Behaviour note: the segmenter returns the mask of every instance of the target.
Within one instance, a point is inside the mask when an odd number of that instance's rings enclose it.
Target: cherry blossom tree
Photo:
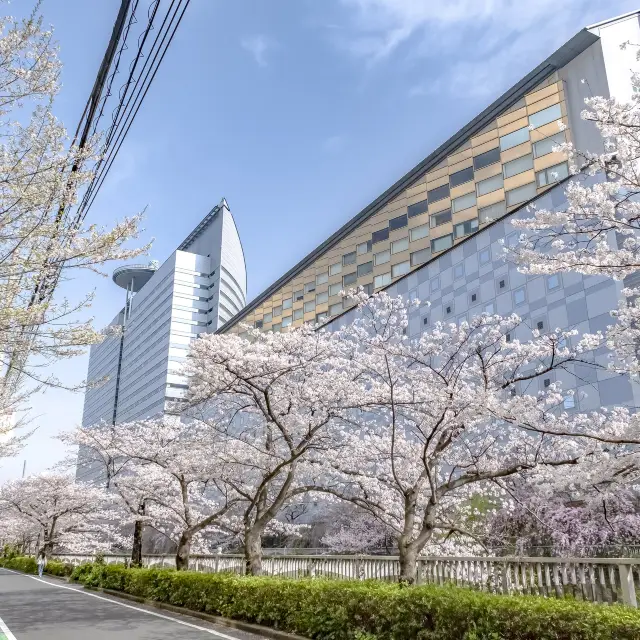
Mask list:
[[[357,368],[361,409],[342,412],[334,437],[335,445],[315,455],[312,462],[322,468],[323,491],[353,503],[396,533],[402,580],[413,582],[417,555],[429,544],[459,536],[478,537],[468,525],[477,515],[477,496],[498,503],[503,494],[498,480],[542,467],[575,464],[583,450],[575,439],[534,432],[519,423],[518,416],[523,408],[539,422],[548,414],[556,412],[563,396],[554,387],[548,392],[539,391],[541,378],[552,371],[583,360],[583,354],[599,344],[597,337],[589,336],[568,347],[576,332],[529,333],[528,340],[517,339],[526,330],[519,318],[483,315],[458,325],[439,324],[413,342],[403,335],[408,322],[408,303],[381,293],[370,298],[360,293],[359,318],[338,332],[341,341],[358,345],[351,365]]]
[[[499,509],[490,522],[489,538],[492,544],[511,554],[538,555],[590,556],[608,552],[615,547],[640,544],[640,516],[638,506],[638,496],[632,491],[619,489],[615,492],[605,491],[581,491],[579,487],[557,482],[558,478],[553,478],[550,483],[547,477],[544,482],[514,482],[508,491],[512,497],[508,507]]]
[[[101,549],[107,550],[118,541],[116,533],[108,524],[115,519],[109,497],[102,489],[81,483],[76,483],[73,478],[65,474],[44,473],[9,482],[0,487],[0,513],[10,521],[20,521],[23,527],[27,525],[38,528],[41,535],[40,541],[41,547],[49,558],[56,548],[80,552],[87,550],[95,551]]]
[[[249,340],[235,335],[206,335],[193,343],[185,372],[191,377],[186,414],[218,434],[215,454],[222,465],[224,483],[243,500],[238,532],[243,538],[247,572],[255,575],[261,572],[261,543],[264,532],[296,528],[276,518],[280,511],[299,496],[316,488],[321,480],[305,468],[305,461],[312,452],[318,456],[333,446],[329,426],[339,412],[359,401],[353,390],[353,379],[349,356],[353,346],[335,335],[305,327],[280,334],[249,331]]]
[[[125,452],[126,448],[123,438],[123,426],[104,423],[87,427],[78,427],[72,431],[60,434],[58,438],[63,442],[78,451],[69,457],[66,466],[76,470],[76,479],[88,482],[95,486],[102,486],[105,490],[118,496],[122,506],[128,513],[133,522],[133,530],[131,560],[131,566],[142,566],[142,552],[144,528],[148,521],[146,514],[146,504],[151,495],[143,483],[135,481],[135,460]],[[126,434],[126,442],[129,443],[130,434]]]
[[[63,385],[60,381],[44,372],[47,365],[62,358],[73,357],[103,337],[78,315],[90,305],[92,296],[88,294],[75,302],[55,296],[59,283],[79,269],[99,270],[106,261],[124,259],[137,255],[141,251],[125,248],[125,242],[137,236],[140,216],[127,218],[108,229],[89,224],[73,214],[78,193],[91,177],[90,167],[97,152],[99,139],[90,139],[82,149],[70,138],[52,111],[59,84],[61,65],[52,31],[44,28],[37,11],[22,21],[8,17],[0,18],[0,351],[0,437],[0,456],[13,454],[22,441],[14,432],[20,421],[17,416],[27,396],[45,385]]]
[[[136,525],[132,558],[136,562],[140,561],[142,540],[142,526],[149,526],[160,532],[176,545],[176,565],[179,570],[188,569],[191,550],[194,544],[202,551],[206,551],[204,535],[221,526],[229,527],[233,508],[239,501],[238,496],[223,481],[221,458],[218,449],[226,444],[204,422],[182,421],[179,417],[166,415],[150,419],[115,425],[100,425],[78,430],[73,434],[64,437],[68,442],[82,444],[81,457],[83,466],[95,472],[121,500]]]

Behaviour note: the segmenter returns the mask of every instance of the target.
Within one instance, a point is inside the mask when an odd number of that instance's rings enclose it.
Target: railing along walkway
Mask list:
[[[551,558],[529,557],[423,557],[416,562],[416,583],[421,584],[441,584],[450,583],[499,594],[526,594],[561,598],[567,596],[589,601],[605,603],[619,602],[637,608],[636,587],[640,588],[640,558]],[[323,576],[337,579],[354,580],[375,579],[389,581],[397,580],[400,573],[398,556],[344,556],[290,555],[290,556],[263,556],[263,574],[272,576],[309,577]],[[244,556],[235,554],[191,555],[190,569],[195,571],[244,573]],[[166,555],[144,555],[143,562],[144,567],[160,567],[175,568],[175,557]],[[93,555],[62,554],[58,558],[75,565],[94,560]],[[126,563],[127,555],[104,555],[106,563]]]

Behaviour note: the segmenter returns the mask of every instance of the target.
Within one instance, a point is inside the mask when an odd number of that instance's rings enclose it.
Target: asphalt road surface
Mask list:
[[[25,575],[0,569],[0,640],[163,640],[167,639],[194,640],[258,640],[263,637],[211,624],[197,619],[181,616],[85,591],[81,588],[56,580]]]

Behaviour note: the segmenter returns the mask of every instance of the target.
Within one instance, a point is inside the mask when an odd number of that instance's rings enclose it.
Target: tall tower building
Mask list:
[[[108,326],[112,333],[103,342],[91,348],[87,379],[92,386],[85,395],[82,425],[87,426],[100,422],[119,423],[155,415],[164,411],[168,403],[181,400],[187,384],[178,371],[185,358],[190,344],[199,334],[216,331],[243,308],[246,302],[246,272],[244,256],[238,232],[227,202],[223,199],[197,226],[163,264],[121,266],[113,272],[113,281],[125,291],[125,304]]]

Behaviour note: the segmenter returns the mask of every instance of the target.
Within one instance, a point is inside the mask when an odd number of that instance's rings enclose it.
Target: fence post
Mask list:
[[[217,549],[217,553],[215,559],[214,568],[214,572],[217,573],[219,572],[220,562],[220,558],[222,551],[220,547]]]
[[[621,584],[622,594],[623,603],[637,609],[637,601],[634,582],[632,566],[619,564],[618,566]]]

